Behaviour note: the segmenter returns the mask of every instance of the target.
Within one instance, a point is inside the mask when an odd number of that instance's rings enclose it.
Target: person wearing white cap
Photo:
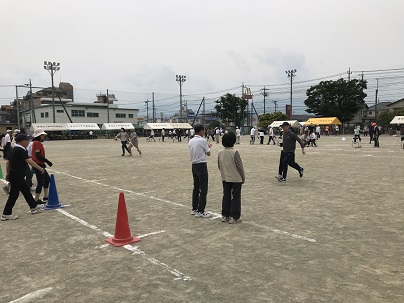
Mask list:
[[[11,136],[12,130],[7,130],[4,139],[3,154],[3,158],[6,160],[8,160],[11,148]]]
[[[38,128],[39,129],[35,129],[33,136],[34,137],[32,147],[32,158],[34,162],[44,169],[44,173],[42,174],[34,166],[34,170],[37,180],[37,186],[35,190],[35,199],[38,204],[44,204],[48,199],[48,195],[50,179],[49,175],[45,169],[47,163],[50,167],[53,165],[45,156],[45,151],[44,147],[42,143],[47,135],[42,129]],[[44,189],[44,193],[43,200],[39,198],[42,191],[42,187]]]

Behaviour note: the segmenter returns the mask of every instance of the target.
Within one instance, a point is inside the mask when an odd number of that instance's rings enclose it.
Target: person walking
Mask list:
[[[34,167],[33,168],[37,181],[37,186],[35,190],[35,199],[37,204],[45,204],[48,199],[49,185],[50,181],[50,177],[46,170],[46,164],[51,168],[53,164],[46,158],[45,149],[42,143],[44,141],[47,134],[41,129],[35,129],[33,136],[34,137],[32,147],[32,160],[39,166],[44,169],[44,174]],[[42,201],[40,198],[40,195],[42,191],[43,187],[44,192]]]
[[[236,138],[236,144],[240,144],[241,132],[239,128],[239,127],[236,126],[236,132],[235,130],[236,134],[235,132]]]
[[[301,146],[302,150],[302,154],[305,156],[304,143],[294,132],[290,131],[290,126],[288,122],[284,122],[281,126],[283,129],[283,138],[282,136],[283,147],[281,152],[280,159],[278,174],[278,181],[282,182],[282,183],[286,182],[288,167],[289,165],[295,169],[299,172],[300,177],[304,177],[303,176],[304,169],[295,162],[296,141],[298,141]]]
[[[233,148],[236,141],[236,135],[231,132],[224,135],[222,139],[222,144],[225,150],[221,150],[218,154],[218,167],[220,171],[223,186],[222,209],[222,222],[228,222],[231,224],[241,222],[241,188],[245,181],[245,175],[242,161],[239,152]]]
[[[115,140],[117,140],[117,138],[120,138],[121,143],[122,147],[122,155],[120,156],[125,156],[125,150],[128,151],[129,154],[132,155],[131,151],[128,149],[127,144],[129,136],[128,135],[124,128],[121,128],[119,133],[115,136]]]
[[[373,133],[374,147],[380,148],[379,147],[379,139],[381,132],[379,126],[378,127],[377,123],[373,123]]]
[[[204,125],[197,125],[194,127],[195,131],[195,136],[189,142],[190,155],[192,166],[193,183],[192,204],[192,209],[191,214],[197,217],[207,218],[211,215],[205,211],[206,203],[206,198],[208,190],[208,178],[207,161],[206,156],[211,156],[210,148],[213,146],[207,142],[203,137],[204,133]]]
[[[258,131],[260,140],[260,144],[264,144],[264,139],[265,135],[264,130],[261,129]]]
[[[251,137],[250,141],[250,145],[253,144],[254,144],[255,140],[255,129],[253,125],[250,131],[250,139]]]
[[[369,139],[369,144],[371,144],[373,139],[374,127],[375,123],[371,123],[369,126],[369,137],[370,141]]]
[[[165,137],[165,128],[163,128],[161,132],[161,133],[162,142],[166,142],[164,141]]]
[[[14,148],[10,152],[9,159],[6,164],[6,180],[10,182],[10,192],[1,217],[1,221],[14,220],[18,218],[18,215],[12,214],[12,210],[21,192],[29,206],[31,214],[36,214],[41,208],[34,199],[30,192],[30,188],[25,181],[25,176],[28,164],[35,168],[39,174],[43,174],[46,170],[37,164],[29,157],[26,149],[29,143],[28,137],[24,134],[20,134],[16,136]]]
[[[220,134],[220,130],[217,126],[215,129],[215,137],[216,143],[219,143]]]
[[[315,132],[316,134],[317,139],[319,139],[321,135],[321,127],[318,125],[317,124]]]
[[[6,160],[8,160],[10,151],[11,149],[11,136],[12,130],[7,130],[4,138],[3,151],[3,158]]]
[[[268,130],[269,134],[268,132],[269,137],[267,145],[269,145],[271,141],[273,141],[273,145],[276,145],[274,131],[272,126],[269,126],[269,132]]]
[[[368,126],[366,125],[364,125],[363,130],[363,136],[365,136],[363,137],[368,136],[369,130]]]
[[[356,144],[356,141],[358,138],[361,143],[360,131],[360,127],[359,125],[355,127],[354,130],[354,141]]]
[[[131,156],[132,154],[131,150],[133,146],[134,147],[135,147],[139,154],[139,156],[143,155],[138,146],[138,137],[136,132],[134,131],[136,130],[131,129],[129,135],[129,151]]]

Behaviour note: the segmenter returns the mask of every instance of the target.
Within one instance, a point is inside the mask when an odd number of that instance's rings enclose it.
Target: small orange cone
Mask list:
[[[107,242],[114,246],[123,246],[127,244],[134,243],[140,241],[140,239],[135,237],[131,235],[128,218],[125,200],[123,191],[119,195],[118,207],[117,212],[116,224],[114,236],[105,240]]]

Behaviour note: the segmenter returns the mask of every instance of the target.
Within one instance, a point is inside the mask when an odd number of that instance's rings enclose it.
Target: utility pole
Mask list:
[[[109,104],[109,91],[107,88],[106,102],[107,100],[107,122],[110,123],[110,118],[109,107],[110,109]]]
[[[20,109],[18,95],[18,87],[16,84],[16,102],[17,118],[17,128],[20,129]]]
[[[30,99],[31,115],[31,124],[34,123],[36,123],[36,119],[34,105],[32,91],[32,87],[31,78],[29,82],[30,92]]]
[[[265,91],[267,91],[270,89],[266,89],[264,85],[262,96],[263,94],[264,98],[264,115],[266,112],[266,98],[268,95],[269,94]]]
[[[348,78],[348,83],[350,80],[350,76],[352,73],[350,69],[350,66],[348,72],[347,70]]]
[[[180,122],[183,122],[183,113],[182,96],[182,85],[186,80],[186,76],[182,75],[176,75],[176,80],[179,84],[180,90]]]
[[[205,125],[206,124],[205,115],[205,98],[203,98],[203,118],[202,122],[203,120],[202,124]]]
[[[275,108],[274,112],[277,112],[277,102],[279,101],[273,101]]]
[[[293,90],[291,89],[293,88],[292,85],[294,78],[296,75],[296,69],[292,70],[289,70],[285,72],[290,80],[290,115],[292,120],[293,110],[292,93]]]
[[[360,73],[361,79],[362,82],[364,79],[364,72],[362,71],[361,75]]]
[[[149,121],[149,110],[148,103],[150,102],[147,98],[147,101],[144,101],[147,107],[147,122],[146,123],[150,122]]]
[[[378,97],[378,78],[376,79],[377,81],[377,85],[375,97],[375,122],[377,122],[377,113]]]
[[[153,117],[152,115],[153,119],[152,118],[153,122],[154,124],[155,122],[155,105],[154,100],[155,102],[154,97],[154,91],[152,94],[152,101],[153,113]]]

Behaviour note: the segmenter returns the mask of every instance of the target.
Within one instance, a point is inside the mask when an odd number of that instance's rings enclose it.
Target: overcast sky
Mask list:
[[[91,102],[95,100],[95,93],[109,89],[114,92],[121,105],[144,109],[143,101],[155,92],[158,100],[174,97],[157,103],[157,111],[169,111],[178,101],[175,96],[179,91],[175,78],[176,73],[186,75],[187,79],[183,87],[183,93],[196,110],[202,96],[214,98],[223,93],[207,94],[221,91],[241,94],[240,86],[243,82],[257,91],[254,98],[258,104],[261,98],[258,93],[261,86],[288,83],[288,78],[284,70],[297,69],[295,82],[342,74],[344,78],[349,67],[356,72],[351,77],[358,77],[358,71],[404,68],[404,17],[404,0],[377,1],[373,0],[296,0],[292,1],[250,0],[151,0],[147,1],[127,0],[71,0],[67,1],[51,0],[0,0],[0,40],[1,46],[0,67],[0,104],[8,104],[15,95],[15,89],[1,86],[23,84],[31,78],[34,86],[50,86],[50,76],[43,68],[43,60],[60,62],[62,70],[55,75],[55,84],[60,80],[71,83],[75,89],[76,101]],[[296,83],[296,109],[304,100],[305,90],[309,87]],[[386,95],[385,100],[401,99],[403,91],[400,87]],[[278,98],[282,105],[287,103],[288,95],[285,91],[278,95],[270,92],[269,100]],[[369,99],[374,98],[375,78],[369,77]],[[274,91],[288,90],[288,86],[273,86]],[[383,88],[379,93],[383,99]]]

